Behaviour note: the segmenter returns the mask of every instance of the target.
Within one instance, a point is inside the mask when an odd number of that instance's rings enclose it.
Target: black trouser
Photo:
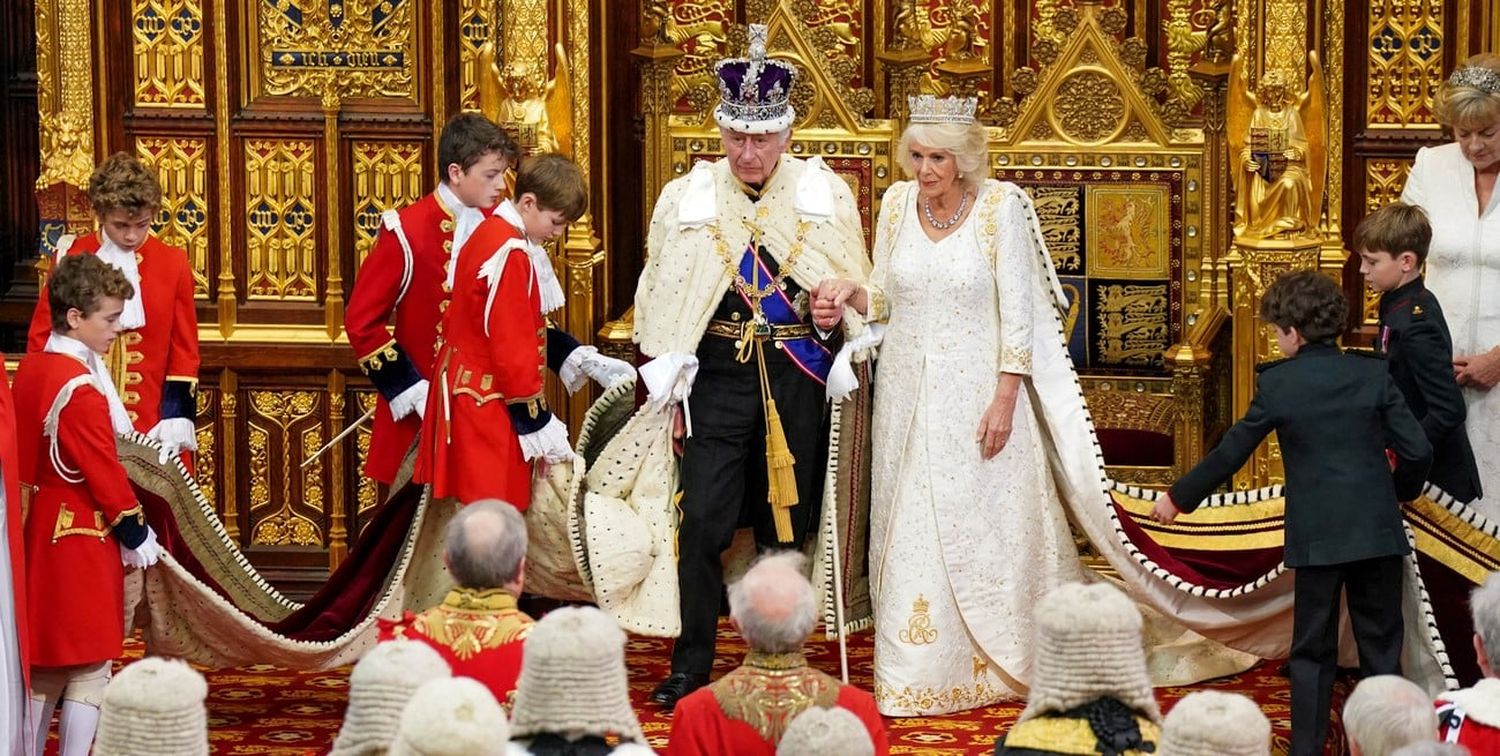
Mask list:
[[[794,457],[799,504],[790,510],[795,540],[786,544],[778,543],[767,495],[765,420],[758,368],[753,358],[747,363],[737,362],[732,339],[706,335],[696,351],[701,366],[688,401],[693,434],[684,441],[680,475],[680,518],[677,546],[682,633],[673,647],[672,672],[708,674],[713,664],[717,623],[723,590],[722,557],[741,523],[752,526],[760,549],[800,549],[820,510],[827,446],[825,387],[807,375],[769,342],[765,346],[768,377],[790,449]]]
[[[1331,695],[1337,663],[1341,589],[1346,599],[1353,632],[1357,644],[1362,676],[1399,674],[1403,638],[1402,592],[1403,556],[1389,556],[1346,563],[1295,569],[1294,623],[1289,670],[1291,689],[1291,756],[1321,756],[1330,720]]]

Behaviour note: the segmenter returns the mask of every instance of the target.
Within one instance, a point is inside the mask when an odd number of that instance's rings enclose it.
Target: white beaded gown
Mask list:
[[[1493,193],[1487,206],[1481,213],[1474,185],[1474,169],[1455,143],[1420,150],[1401,197],[1406,203],[1420,205],[1428,215],[1433,231],[1425,272],[1427,288],[1436,295],[1450,330],[1455,354],[1476,354],[1500,345],[1500,190]],[[1463,390],[1467,406],[1466,426],[1480,478],[1483,496],[1469,505],[1493,522],[1500,522],[1500,387],[1487,391],[1469,387]]]
[[[922,230],[915,186],[904,182],[889,189],[877,228],[876,259],[871,281],[872,301],[884,300],[890,314],[877,364],[873,431],[870,565],[875,617],[874,680],[878,709],[890,716],[930,715],[969,709],[1024,695],[1031,671],[1032,605],[1049,587],[1081,577],[1077,553],[1051,476],[1029,390],[1019,392],[1010,441],[996,457],[983,461],[975,437],[982,415],[994,395],[999,371],[1029,373],[1033,332],[1033,297],[1048,297],[1022,201],[1005,195],[999,182],[986,183],[962,227],[933,243]],[[984,250],[986,238],[999,249]]]

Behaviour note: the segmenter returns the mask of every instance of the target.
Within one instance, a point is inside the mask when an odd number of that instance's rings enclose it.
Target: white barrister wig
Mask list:
[[[524,642],[523,659],[511,721],[513,737],[524,738],[553,733],[571,739],[587,736],[619,735],[623,741],[646,742],[638,720],[630,704],[624,657],[625,634],[611,618],[595,607],[580,606],[555,609],[537,622]]]
[[[350,676],[349,703],[345,719],[331,751],[331,756],[354,756],[383,753],[392,745],[401,713],[417,689],[427,681],[451,677],[450,668],[436,650],[420,640],[393,640],[380,643],[365,654],[355,666]]]
[[[1270,756],[1271,724],[1255,703],[1243,695],[1209,690],[1192,693],[1180,700],[1165,717],[1160,745],[1158,751],[1159,756]]]
[[[93,752],[99,756],[126,756],[132,754],[153,753],[195,756],[208,754],[207,717],[204,702],[209,688],[203,676],[182,661],[151,657],[129,665],[111,680],[105,690],[99,726]]]
[[[392,756],[501,756],[506,753],[511,730],[505,712],[486,686],[471,678],[455,677],[429,681],[419,688],[401,714],[395,740],[388,753]]]
[[[863,722],[853,713],[840,707],[824,708],[813,706],[794,717],[788,725],[777,747],[776,756],[875,756],[874,744]]]
[[[1067,711],[1100,698],[1113,698],[1155,722],[1161,720],[1148,673],[1142,638],[1142,614],[1123,592],[1106,583],[1065,583],[1048,592],[1035,606],[1035,660],[1028,703],[1020,720]]]

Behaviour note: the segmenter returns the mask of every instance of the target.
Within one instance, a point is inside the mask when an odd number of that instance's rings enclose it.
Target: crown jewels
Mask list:
[[[768,30],[765,25],[751,24],[749,28],[749,57],[720,60],[715,67],[721,101],[715,112],[716,120],[726,128],[745,133],[768,133],[780,131],[790,126],[796,115],[789,98],[797,75],[797,69],[786,62],[766,58]]]
[[[1462,86],[1475,88],[1490,94],[1500,94],[1500,73],[1488,68],[1479,66],[1464,65],[1457,67],[1447,81],[1450,86]]]
[[[910,123],[940,123],[969,124],[974,122],[978,97],[951,97],[939,98],[929,94],[908,97]]]

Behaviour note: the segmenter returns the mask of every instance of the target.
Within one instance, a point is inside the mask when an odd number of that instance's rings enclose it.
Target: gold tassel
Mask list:
[[[794,472],[795,459],[788,446],[781,420],[773,398],[766,394],[764,401],[767,425],[766,440],[766,454],[768,473],[768,497],[771,508],[778,541],[782,543],[790,543],[795,539],[789,510],[799,503],[797,487]]]

